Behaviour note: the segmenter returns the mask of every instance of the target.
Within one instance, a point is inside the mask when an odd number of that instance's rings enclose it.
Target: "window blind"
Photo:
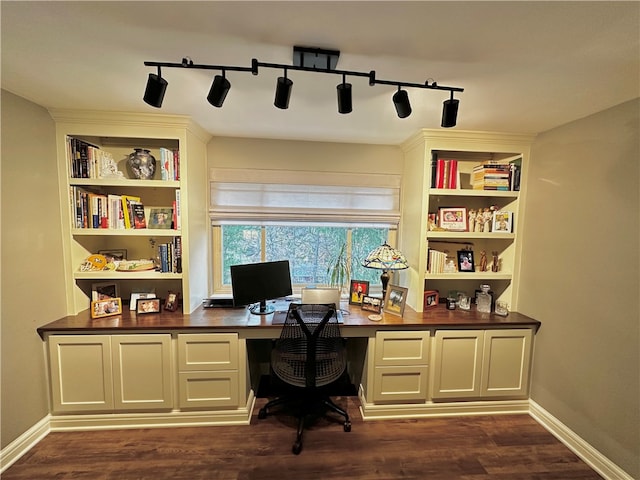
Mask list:
[[[210,173],[210,204],[209,213],[213,225],[233,223],[256,223],[303,222],[377,225],[392,227],[397,226],[400,216],[400,175],[269,170],[250,170],[226,168],[211,168]]]

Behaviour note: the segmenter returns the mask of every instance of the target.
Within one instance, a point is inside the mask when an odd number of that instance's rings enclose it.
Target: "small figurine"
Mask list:
[[[481,272],[486,272],[487,270],[487,258],[486,253],[483,249],[480,253],[480,261],[479,268]]]
[[[491,269],[493,273],[494,272],[498,272],[499,270],[499,261],[498,252],[496,251],[492,251],[492,256],[493,256]]]
[[[492,216],[493,216],[491,211],[489,208],[485,208],[483,214],[483,232],[490,232],[491,230],[491,222]]]
[[[468,231],[470,232],[474,232],[476,219],[476,213],[475,209],[471,209],[469,212],[468,217]]]

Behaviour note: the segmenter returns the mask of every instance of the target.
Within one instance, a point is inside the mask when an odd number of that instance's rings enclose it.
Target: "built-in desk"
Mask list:
[[[51,429],[166,426],[175,425],[247,424],[251,417],[259,375],[268,364],[268,340],[277,338],[282,326],[272,324],[273,315],[258,316],[241,309],[200,307],[190,314],[167,312],[139,315],[127,310],[121,315],[91,320],[88,311],[65,317],[38,328],[38,332],[45,342],[51,390]],[[356,306],[343,304],[344,320],[341,332],[348,342],[350,378],[358,387],[363,419],[374,419],[476,413],[498,413],[527,411],[530,367],[534,336],[541,323],[515,311],[505,317],[462,310],[449,311],[443,305],[419,314],[407,307],[403,317],[384,313],[381,322],[368,320],[369,313]]]

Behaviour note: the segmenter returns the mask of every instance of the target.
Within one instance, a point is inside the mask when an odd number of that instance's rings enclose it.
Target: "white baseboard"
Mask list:
[[[530,406],[530,410],[529,414],[539,423],[592,468],[607,480],[634,480],[633,478],[579,436],[538,404],[532,400],[529,400]]]
[[[0,474],[7,469],[41,440],[50,432],[50,416],[47,415],[12,442],[0,451]]]

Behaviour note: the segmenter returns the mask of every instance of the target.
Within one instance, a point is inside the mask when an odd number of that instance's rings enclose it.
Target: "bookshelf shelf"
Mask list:
[[[511,280],[512,276],[512,272],[502,271],[504,272],[481,272],[459,273],[432,274],[428,273],[424,276],[425,280],[476,280],[480,281],[503,280]]]
[[[180,187],[180,181],[174,180],[149,180],[127,179],[101,179],[79,178],[69,178],[69,185],[74,186],[112,187],[129,187],[150,188],[148,187],[174,189]]]
[[[172,273],[166,273],[154,271],[130,272],[108,271],[100,271],[98,272],[77,272],[73,274],[74,279],[80,279],[100,281],[119,280],[181,280],[183,276],[182,274]]]
[[[477,239],[492,239],[490,240],[503,239],[511,240],[515,239],[515,233],[496,233],[490,232],[486,233],[482,232],[458,232],[436,231],[429,231],[427,234],[427,238],[432,240],[441,239],[466,239],[470,240]]]
[[[485,190],[463,189],[442,189],[430,188],[427,193],[431,196],[448,196],[471,197],[503,198],[517,198],[519,195],[519,191],[493,191]]]
[[[171,237],[182,236],[182,230],[164,229],[99,229],[87,228],[85,229],[74,229],[70,232],[74,236],[103,236],[126,237]]]

